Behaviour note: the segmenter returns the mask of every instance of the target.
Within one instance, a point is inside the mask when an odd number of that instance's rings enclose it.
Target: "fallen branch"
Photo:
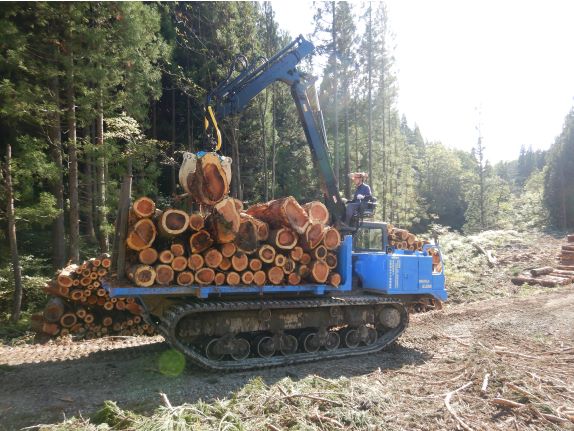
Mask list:
[[[493,255],[491,250],[485,250],[482,246],[477,243],[472,243],[473,247],[486,256],[488,263],[489,267],[493,267],[497,264],[497,260]]]
[[[164,404],[164,406],[171,410],[173,408],[166,394],[162,392],[159,393],[159,394],[163,404]]]
[[[484,377],[481,389],[481,392],[484,394],[486,394],[487,386],[488,388],[489,378],[489,373],[486,373]]]
[[[518,408],[523,407],[526,405],[521,403],[520,403],[502,398],[497,397],[489,401],[493,404],[500,407],[511,408]]]
[[[462,420],[456,413],[450,404],[451,399],[454,394],[465,389],[471,385],[472,381],[467,383],[459,388],[453,391],[447,393],[444,399],[444,402],[448,410],[461,426],[461,427],[467,431],[473,431],[473,429]]]
[[[304,394],[292,394],[290,395],[284,396],[280,398],[279,399],[279,400],[283,400],[293,398],[305,398],[317,401],[330,403],[341,408],[344,404],[338,401],[333,400],[316,396]]]

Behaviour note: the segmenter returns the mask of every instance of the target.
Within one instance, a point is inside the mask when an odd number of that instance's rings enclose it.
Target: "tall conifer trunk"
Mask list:
[[[50,120],[47,132],[50,143],[50,153],[52,161],[56,167],[56,174],[53,182],[51,188],[56,201],[56,207],[59,212],[55,218],[52,225],[52,264],[55,269],[64,267],[66,258],[65,241],[64,197],[63,163],[62,156],[61,127],[59,105],[59,80],[55,76],[51,81],[51,91],[53,95],[55,109],[53,109],[50,115]]]
[[[334,96],[334,168],[334,173],[337,186],[339,185],[340,178],[339,159],[338,136],[338,87],[337,50],[337,40],[336,17],[336,2],[331,2],[332,8],[332,34],[333,52]]]
[[[75,262],[79,262],[79,208],[78,185],[78,169],[76,125],[75,104],[74,75],[73,54],[71,50],[69,51],[66,68],[67,106],[68,140],[67,139],[69,166],[69,198],[70,202],[69,219],[70,226],[69,255],[71,260]]]
[[[10,250],[12,269],[14,281],[14,291],[12,313],[11,318],[12,322],[17,322],[20,318],[22,298],[23,291],[22,286],[22,277],[17,242],[17,237],[13,188],[11,173],[11,144],[7,142],[6,149],[6,158],[4,168],[4,180],[6,188],[7,200],[6,214],[8,223],[8,235]]]
[[[172,90],[171,107],[171,156],[173,160],[175,160],[176,142],[176,105],[175,100],[176,90],[175,86]],[[170,182],[171,194],[175,196],[176,190],[176,168],[173,163],[170,168]]]
[[[105,178],[105,161],[104,138],[104,120],[103,97],[101,93],[97,105],[96,132],[96,147],[98,151],[96,170],[96,223],[98,230],[97,234],[100,250],[103,252],[109,252],[109,239],[106,231],[107,217],[106,204],[107,206],[107,190]]]
[[[372,5],[369,1],[368,20],[368,56],[367,60],[368,86],[368,120],[367,118],[368,126],[368,175],[372,185],[374,181],[372,167]]]

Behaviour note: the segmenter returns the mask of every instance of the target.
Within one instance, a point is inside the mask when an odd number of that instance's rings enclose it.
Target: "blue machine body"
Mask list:
[[[228,286],[200,285],[182,286],[176,285],[160,287],[118,287],[103,283],[111,297],[190,296],[199,298],[218,297],[232,297],[250,295],[265,295],[286,294],[299,295],[304,293],[318,295],[332,294],[338,292],[349,292],[357,285],[365,290],[388,295],[420,295],[431,296],[442,301],[446,300],[447,295],[444,285],[444,273],[432,273],[432,258],[424,252],[414,252],[410,253],[399,250],[393,253],[353,252],[353,237],[346,235],[338,252],[338,269],[343,282],[337,287],[323,284],[244,286]],[[354,277],[359,284],[353,282]]]

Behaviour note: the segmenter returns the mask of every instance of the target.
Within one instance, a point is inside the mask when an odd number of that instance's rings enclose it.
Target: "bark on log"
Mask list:
[[[201,213],[192,213],[189,217],[189,226],[192,231],[197,231],[195,232],[202,230],[205,226],[205,220]]]
[[[188,268],[193,271],[197,271],[204,266],[204,259],[202,255],[200,254],[192,254],[188,259]]]
[[[256,218],[252,217],[252,222],[256,225],[257,229],[257,239],[260,241],[267,241],[269,234],[269,225],[265,222]],[[244,213],[246,217],[248,215]]]
[[[299,234],[304,234],[309,223],[309,218],[306,212],[292,196],[287,197],[252,206],[246,212],[250,215],[269,224],[273,228],[289,227]]]
[[[60,271],[57,277],[57,282],[59,286],[70,288],[73,284],[73,282],[77,275],[76,270],[79,268],[78,265],[73,264],[68,266]]]
[[[213,240],[209,233],[205,229],[195,233],[189,238],[190,248],[192,253],[200,253],[210,248],[213,244]]]
[[[228,285],[233,286],[239,285],[241,281],[241,276],[236,272],[232,271],[228,273],[226,277],[226,281]]]
[[[240,222],[239,229],[236,235],[235,242],[237,249],[247,254],[251,254],[257,251],[258,245],[258,241],[257,226],[253,221],[252,217],[242,215]]]
[[[275,260],[276,251],[274,247],[268,244],[263,244],[260,248],[258,253],[259,257],[263,262],[267,263],[271,263]]]
[[[132,208],[134,215],[139,219],[144,218],[148,218],[152,217],[155,213],[156,208],[155,203],[152,199],[144,196],[134,201]]]
[[[247,285],[253,284],[254,276],[253,272],[249,271],[245,271],[241,276],[241,280],[242,284]]]
[[[65,311],[65,304],[63,300],[59,297],[55,297],[50,299],[44,309],[43,313],[44,321],[52,323],[59,322],[60,318],[61,318]]]
[[[149,265],[140,264],[138,265],[134,265],[129,268],[127,272],[128,278],[134,282],[137,286],[142,287],[148,287],[153,285],[155,281],[156,277],[156,271]]]
[[[246,254],[241,252],[238,252],[231,258],[232,266],[235,271],[240,272],[244,271],[248,266],[249,264],[249,260]]]
[[[328,223],[329,219],[329,212],[325,205],[318,201],[313,201],[303,205],[304,210],[307,212],[309,219],[311,223],[320,223],[324,225]]]
[[[215,271],[211,268],[203,267],[198,270],[195,274],[195,281],[199,284],[206,285],[210,284],[214,281],[215,277]]]
[[[281,267],[275,266],[274,266],[267,270],[267,279],[273,284],[277,285],[282,283],[284,278],[284,273]]]
[[[139,251],[152,246],[157,234],[157,231],[155,225],[151,219],[143,218],[130,228],[127,236],[126,243],[129,248],[135,251]],[[102,260],[102,266],[104,266],[104,260]]]
[[[171,263],[172,268],[176,271],[178,272],[183,271],[187,268],[188,263],[188,259],[184,256],[176,256]]]
[[[331,251],[336,250],[340,246],[341,240],[341,236],[338,230],[332,227],[330,227],[325,229],[323,240],[323,244],[327,249]]]
[[[324,283],[327,281],[330,271],[328,265],[323,261],[318,260],[312,262],[310,266],[310,275],[313,280],[318,283]]]
[[[536,276],[538,276],[552,273],[554,271],[554,267],[550,267],[546,266],[548,267],[543,267],[532,269],[530,271],[531,275]]]
[[[205,227],[210,234],[213,239],[219,244],[223,244],[233,242],[237,233],[232,229],[232,224],[228,222],[220,215],[214,212],[205,219]]]
[[[279,229],[270,231],[268,240],[270,244],[277,248],[285,250],[290,250],[294,248],[297,244],[298,240],[298,235],[290,228],[285,227]]]
[[[189,215],[184,211],[176,209],[166,209],[157,218],[157,223],[160,234],[165,237],[170,238],[180,235],[188,229],[189,225]]]
[[[173,261],[174,257],[173,253],[169,250],[164,250],[160,252],[158,257],[160,262],[161,263],[165,264],[169,264]]]
[[[230,269],[232,265],[231,260],[230,258],[224,257],[221,262],[219,266],[219,269],[223,271],[226,271]]]
[[[170,265],[164,264],[159,264],[155,266],[156,278],[157,283],[163,285],[167,285],[174,281],[174,273],[173,269]]]
[[[218,268],[221,263],[223,259],[223,256],[220,251],[214,248],[212,248],[205,252],[204,257],[205,264],[209,267],[214,269]]]
[[[531,285],[539,285],[539,279],[533,278],[531,276],[523,274],[515,277],[511,278],[511,282],[516,285],[528,284]]]
[[[193,283],[194,279],[193,273],[189,271],[182,271],[177,275],[177,279],[176,280],[178,285],[185,286],[190,285]]]
[[[226,278],[226,274],[222,272],[218,272],[215,274],[214,283],[215,285],[220,286],[224,284],[225,284]]]

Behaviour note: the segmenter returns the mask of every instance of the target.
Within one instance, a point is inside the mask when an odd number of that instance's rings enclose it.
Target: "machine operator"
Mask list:
[[[349,175],[356,187],[353,199],[347,203],[346,209],[345,224],[349,225],[353,216],[358,210],[363,200],[368,199],[372,197],[370,186],[363,181],[368,180],[368,174],[364,172],[356,172]]]

